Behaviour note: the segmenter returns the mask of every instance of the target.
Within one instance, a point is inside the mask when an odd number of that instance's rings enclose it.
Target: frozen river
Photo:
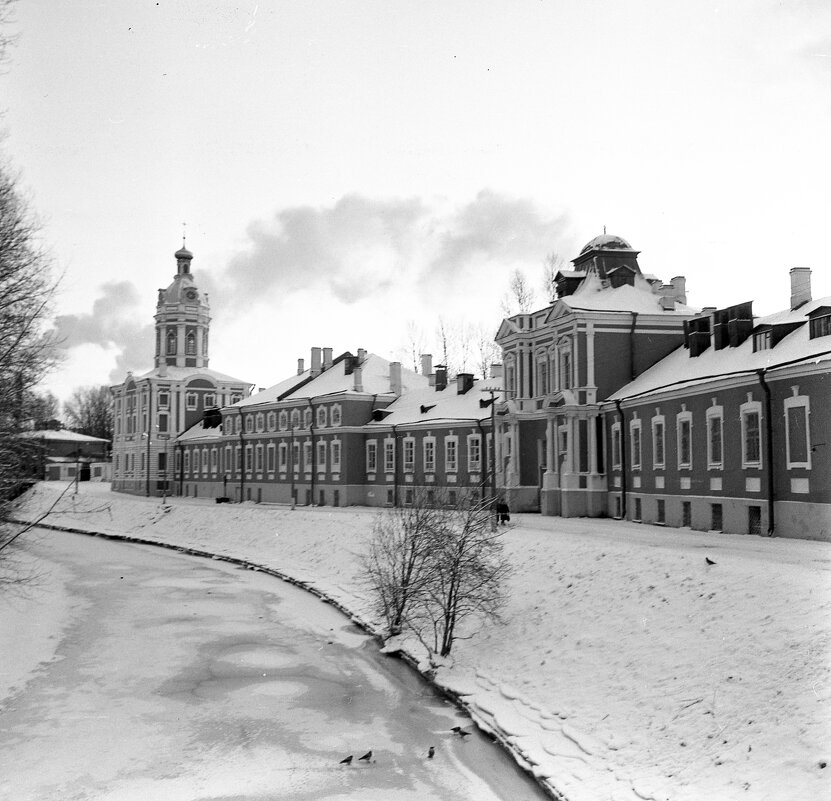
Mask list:
[[[378,654],[376,645],[337,611],[300,590],[265,575],[169,551],[66,534],[42,532],[26,544],[27,553],[38,560],[41,576],[25,598],[17,599],[37,625],[38,596],[59,581],[72,609],[55,640],[55,660],[42,665],[25,688],[0,704],[0,797],[24,801],[148,801],[242,801],[246,799],[397,799],[430,801],[546,798],[500,749],[479,734],[463,739],[449,733],[454,724],[471,728],[469,720],[440,699],[399,661]],[[372,761],[360,764],[357,758],[372,749]],[[356,758],[351,766],[338,764],[348,754]]]

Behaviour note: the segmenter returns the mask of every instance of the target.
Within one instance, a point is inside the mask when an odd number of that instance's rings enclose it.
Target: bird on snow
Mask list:
[[[432,759],[434,757],[435,751],[434,747],[430,745],[428,752],[428,759]]]
[[[458,735],[463,738],[470,735],[471,733],[465,730],[458,726],[455,726],[450,730],[454,733]]]
[[[714,565],[717,563],[708,557],[705,557],[705,560],[708,565]]]
[[[372,750],[369,750],[367,753],[360,757],[359,756],[359,761],[364,761],[368,763],[371,759],[373,754]]]
[[[343,764],[350,765],[353,759],[353,755],[350,755],[340,761],[339,764]]]

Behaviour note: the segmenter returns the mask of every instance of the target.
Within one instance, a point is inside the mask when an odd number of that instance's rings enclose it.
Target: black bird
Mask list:
[[[451,730],[453,733],[458,735],[463,738],[470,735],[471,733],[463,729],[459,726],[454,726]]]
[[[428,752],[428,759],[432,759],[434,757],[435,751],[434,747],[430,745]]]
[[[364,761],[368,763],[371,759],[373,754],[372,750],[369,750],[367,753],[360,757],[359,756],[359,761]]]
[[[714,565],[717,563],[708,557],[705,557],[705,560],[708,565]]]
[[[350,765],[353,759],[353,755],[350,755],[345,758],[341,760],[339,764],[343,764]]]

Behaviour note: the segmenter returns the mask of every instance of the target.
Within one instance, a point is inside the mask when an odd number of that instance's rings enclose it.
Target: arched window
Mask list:
[[[299,428],[301,418],[299,409],[293,409],[291,413],[291,424],[292,428]]]
[[[168,356],[172,356],[176,354],[176,336],[175,332],[171,330],[167,334],[167,338],[166,353]]]
[[[318,427],[325,427],[327,423],[327,412],[326,407],[320,406],[317,411],[317,423],[316,423]]]
[[[505,358],[505,389],[511,397],[516,396],[516,372],[515,359],[512,353]]]
[[[196,340],[194,332],[188,332],[186,339],[186,355],[196,355]]]
[[[311,409],[307,408],[304,413],[304,427],[309,429],[312,425],[312,413]]]
[[[276,426],[276,414],[273,410],[267,413],[267,429],[270,431],[274,431]]]
[[[288,427],[288,415],[285,410],[281,410],[278,417],[279,421],[279,430],[286,430]]]

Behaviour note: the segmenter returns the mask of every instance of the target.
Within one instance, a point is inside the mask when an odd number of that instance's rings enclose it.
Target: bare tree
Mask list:
[[[452,348],[452,335],[449,322],[441,315],[438,319],[436,329],[436,335],[438,343],[438,352],[443,364],[450,370],[450,352]]]
[[[491,365],[498,362],[501,357],[500,349],[494,340],[494,331],[487,325],[481,323],[472,329],[476,361],[476,365],[482,378],[490,378]]]
[[[565,266],[565,261],[562,256],[555,252],[550,252],[543,261],[543,266],[542,287],[545,297],[549,302],[553,302],[556,297],[557,291],[557,287],[555,277]]]
[[[103,385],[96,387],[82,387],[74,390],[69,400],[64,403],[64,413],[68,427],[79,433],[111,440],[113,432],[112,398],[108,387]]]
[[[411,612],[406,616],[406,622],[432,654],[444,657],[450,655],[455,640],[474,636],[468,629],[462,636],[459,629],[471,619],[482,621],[498,619],[499,612],[506,600],[504,583],[511,571],[502,548],[502,532],[492,527],[492,511],[488,502],[471,503],[463,501],[454,508],[446,510],[432,558],[432,567],[425,590],[414,599]]]
[[[474,636],[468,624],[472,618],[481,621],[498,618],[498,613],[505,600],[504,583],[511,569],[503,554],[500,531],[493,529],[491,503],[461,501],[457,504],[432,503],[423,493],[415,496],[412,504],[378,517],[369,550],[363,561],[364,577],[373,595],[378,613],[384,618],[391,634],[400,633],[405,627],[415,635],[432,656],[447,657],[456,639]]]
[[[403,349],[405,353],[405,357],[407,361],[412,363],[412,368],[415,372],[419,372],[421,367],[421,354],[425,352],[425,336],[422,328],[413,320],[408,320],[406,328],[406,343]]]
[[[528,313],[532,310],[536,294],[522,271],[517,268],[511,274],[508,289],[502,300],[502,309],[505,316],[511,316],[517,313]]]
[[[375,522],[368,552],[363,559],[363,574],[375,600],[376,612],[385,619],[390,635],[400,634],[407,613],[413,601],[424,593],[432,572],[436,532],[440,530],[441,510],[428,503],[424,493],[418,493],[412,505],[381,512]]]

